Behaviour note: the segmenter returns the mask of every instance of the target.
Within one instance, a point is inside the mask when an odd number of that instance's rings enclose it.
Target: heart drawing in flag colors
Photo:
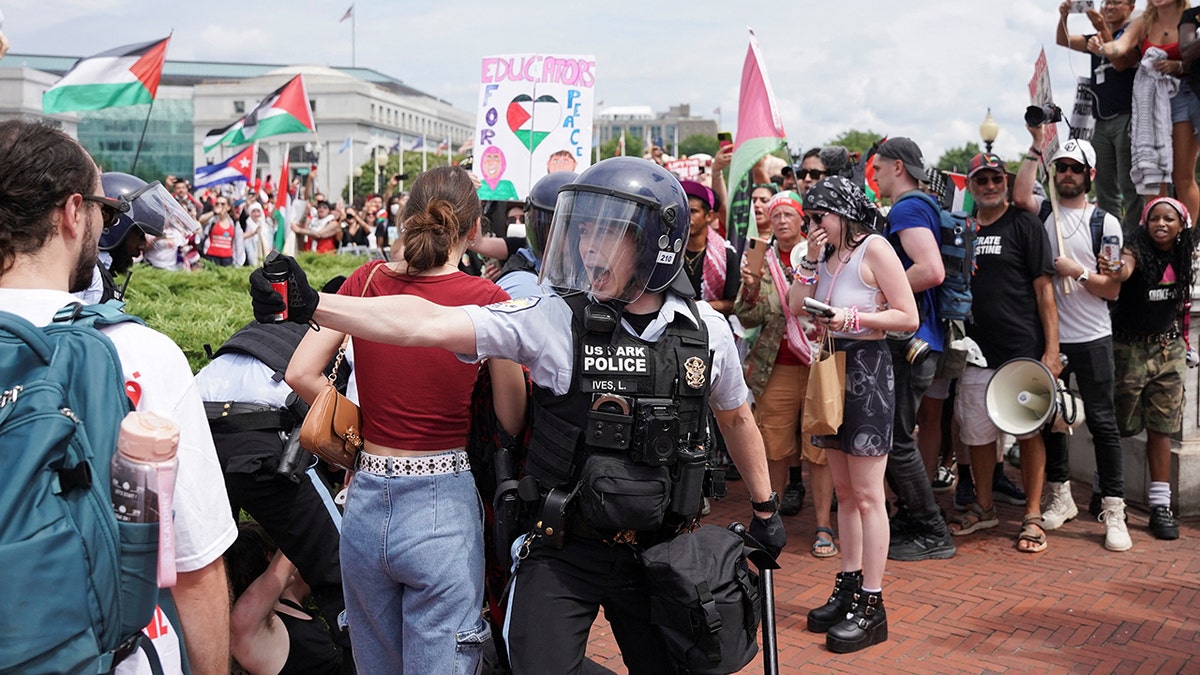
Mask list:
[[[552,95],[542,95],[535,100],[527,94],[522,94],[515,97],[508,106],[506,115],[508,126],[516,136],[531,152],[551,133],[557,128],[561,117],[561,109],[558,101]]]

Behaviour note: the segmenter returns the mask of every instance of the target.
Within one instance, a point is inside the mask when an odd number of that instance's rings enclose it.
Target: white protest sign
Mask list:
[[[484,57],[482,61],[481,86],[478,106],[473,170],[483,181],[478,193],[481,200],[524,200],[532,185],[551,171],[581,171],[590,165],[594,108],[595,62],[593,56],[530,53]]]

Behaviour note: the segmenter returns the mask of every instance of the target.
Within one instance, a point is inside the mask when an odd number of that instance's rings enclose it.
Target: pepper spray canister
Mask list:
[[[264,274],[274,290],[280,294],[285,305],[284,310],[280,313],[273,315],[273,322],[278,323],[286,321],[288,316],[287,306],[289,299],[289,267],[283,256],[277,251],[273,251],[265,258],[263,266]]]

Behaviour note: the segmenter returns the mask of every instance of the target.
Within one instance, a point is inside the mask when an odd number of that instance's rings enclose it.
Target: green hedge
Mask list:
[[[139,264],[134,269],[127,293],[127,311],[144,319],[148,325],[171,337],[184,352],[194,373],[209,361],[203,346],[208,343],[215,350],[234,332],[253,319],[249,293],[248,277],[252,267],[233,268],[208,265],[194,272],[167,271]],[[368,260],[361,256],[309,254],[297,256],[312,286],[319,288],[330,279],[339,275],[348,275]]]

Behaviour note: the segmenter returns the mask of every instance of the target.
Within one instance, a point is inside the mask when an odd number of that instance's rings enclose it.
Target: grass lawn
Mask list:
[[[231,335],[253,319],[250,301],[248,278],[253,267],[230,268],[207,265],[202,269],[192,272],[168,271],[137,264],[127,291],[127,311],[143,318],[149,326],[171,337],[185,353],[194,373],[209,362],[203,345],[209,344],[214,351]],[[299,255],[298,259],[312,286],[319,288],[330,279],[339,275],[348,275],[367,261],[367,257],[308,253]]]

